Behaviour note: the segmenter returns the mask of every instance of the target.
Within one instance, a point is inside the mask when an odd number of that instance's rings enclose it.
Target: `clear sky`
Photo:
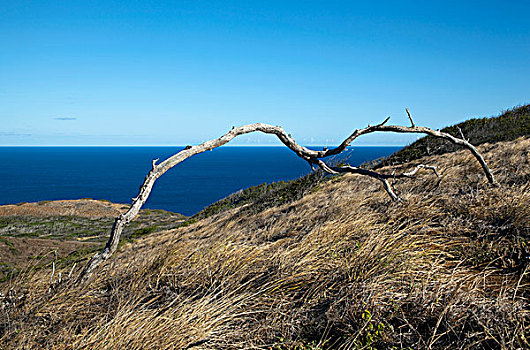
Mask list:
[[[378,122],[391,115],[393,123],[409,124],[403,109],[409,106],[417,124],[438,128],[472,117],[492,116],[516,105],[530,103],[530,1],[161,1],[41,1],[1,0],[0,8],[0,145],[177,145],[192,144],[221,135],[235,125],[257,122],[281,125],[302,144],[334,144],[357,128]],[[412,141],[410,136],[380,134],[360,140],[358,144],[404,144]],[[239,144],[276,142],[272,138],[252,135],[239,140]]]

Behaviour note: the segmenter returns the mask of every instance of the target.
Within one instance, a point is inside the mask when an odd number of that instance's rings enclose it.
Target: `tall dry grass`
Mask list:
[[[395,186],[405,200],[392,204],[378,183],[355,175],[338,177],[296,202],[247,216],[240,208],[202,220],[190,226],[151,235],[131,244],[124,245],[88,284],[79,287],[65,283],[49,291],[50,271],[41,270],[21,275],[7,287],[2,300],[0,346],[5,348],[100,349],[277,349],[462,348],[489,348],[510,349],[530,347],[528,298],[530,292],[528,275],[530,224],[530,189],[529,139],[480,146],[502,186],[498,188],[487,186],[479,167],[465,151],[424,159],[420,162],[439,165],[442,179],[423,173],[419,179],[399,181]],[[418,163],[402,165],[408,169]]]

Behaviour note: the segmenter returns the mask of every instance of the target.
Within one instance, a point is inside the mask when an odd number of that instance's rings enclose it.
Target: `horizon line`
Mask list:
[[[165,145],[106,145],[101,145],[0,145],[0,147],[185,147],[189,145],[175,145],[171,144]],[[233,145],[223,145],[224,148],[229,147],[286,147],[285,145],[267,144],[245,144],[243,145],[235,144]],[[350,145],[347,147],[405,147],[408,145],[398,144],[364,144],[360,145]],[[310,144],[301,146],[308,147],[325,147],[321,144]],[[338,147],[338,145],[332,147]]]

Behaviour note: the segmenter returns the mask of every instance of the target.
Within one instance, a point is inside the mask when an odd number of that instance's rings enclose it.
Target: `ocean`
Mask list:
[[[151,166],[152,160],[157,158],[161,161],[182,149],[181,147],[0,147],[0,204],[8,204],[49,200],[86,198],[103,199],[118,203],[130,203],[132,198],[138,194],[138,190]],[[267,182],[296,179],[310,172],[308,164],[285,147],[236,147],[225,146],[195,156],[186,160],[170,170],[157,181],[145,208],[162,209],[187,215],[192,215],[214,202],[241,189]],[[355,147],[347,152],[348,163],[358,165],[366,161],[389,155],[402,147]]]

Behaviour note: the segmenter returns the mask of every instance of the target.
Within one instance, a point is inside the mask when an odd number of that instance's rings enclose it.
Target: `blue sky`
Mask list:
[[[530,102],[530,1],[240,1],[4,1],[0,2],[0,145],[179,145],[196,143],[221,135],[235,125],[258,122],[281,125],[302,144],[335,144],[356,128],[375,123],[390,115],[394,123],[408,124],[404,108],[409,107],[417,124],[438,128],[472,117],[492,116],[516,105]],[[407,144],[414,136],[380,134],[360,139],[357,144]],[[260,144],[277,143],[272,137],[251,135],[238,140],[238,144]]]

